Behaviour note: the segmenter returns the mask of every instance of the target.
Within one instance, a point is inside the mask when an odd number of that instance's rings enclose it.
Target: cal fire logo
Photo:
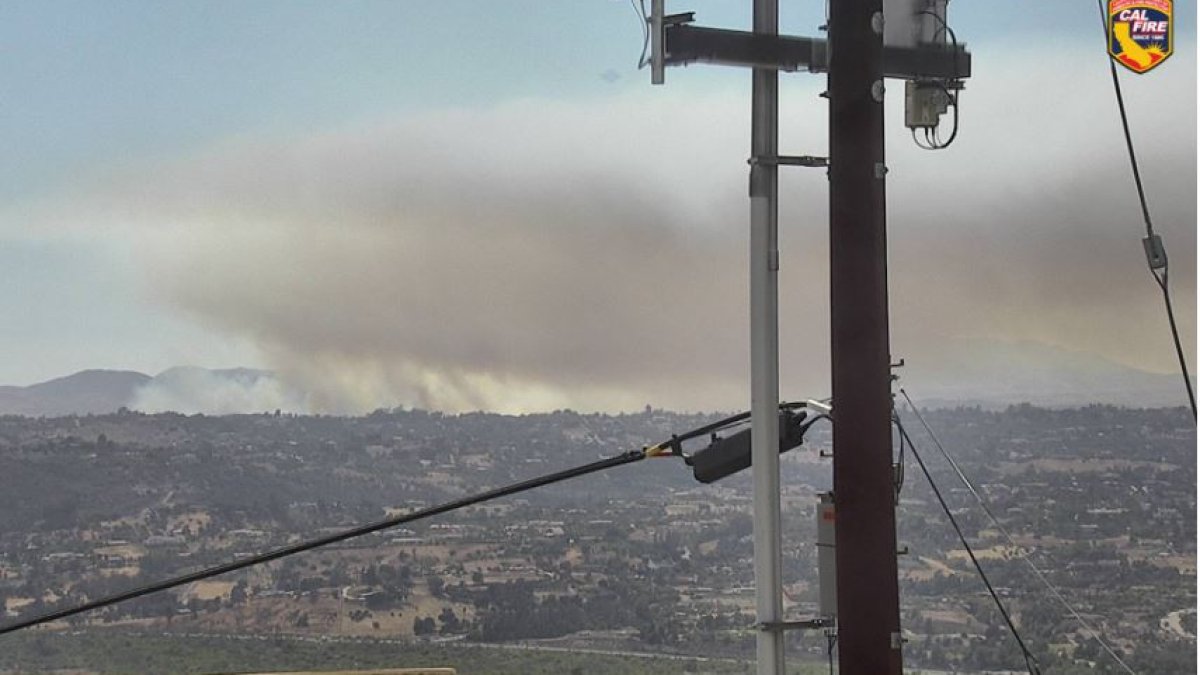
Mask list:
[[[1126,67],[1139,74],[1147,72],[1157,66],[1173,53],[1172,0],[1108,0],[1109,24],[1109,51],[1113,58]]]

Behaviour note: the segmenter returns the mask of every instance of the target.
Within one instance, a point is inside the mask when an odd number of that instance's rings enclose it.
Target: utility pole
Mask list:
[[[828,94],[829,98],[831,321],[833,420],[833,480],[836,522],[838,637],[840,673],[857,675],[901,675],[901,658],[891,425],[890,359],[889,355],[884,141],[883,12],[882,0],[835,0],[830,4]]]
[[[784,675],[784,638],[782,624],[782,551],[780,513],[778,317],[778,73],[776,69],[759,67],[752,70],[751,152],[749,184],[750,208],[750,255],[751,447],[753,482],[753,522],[757,633],[756,650],[757,675]],[[775,36],[778,32],[778,0],[753,0],[753,34]]]
[[[900,675],[902,638],[900,633],[891,430],[890,362],[888,330],[883,106],[885,78],[905,79],[906,127],[925,130],[933,150],[942,147],[934,130],[971,69],[970,54],[958,43],[947,45],[946,0],[889,0],[889,21],[884,21],[883,0],[830,0],[829,40],[778,35],[778,0],[754,0],[753,32],[693,26],[694,13],[665,14],[665,0],[651,0],[651,83],[664,84],[666,66],[708,63],[752,68],[751,228],[751,450],[754,490],[754,542],[757,624],[757,674],[784,675],[783,630],[836,627],[842,675]],[[828,168],[831,213],[830,224],[834,473],[834,500],[837,608],[812,620],[785,620],[782,609],[778,400],[778,166]],[[827,72],[830,109],[829,157],[778,154],[778,75],[779,71]],[[885,22],[893,39],[884,45]]]

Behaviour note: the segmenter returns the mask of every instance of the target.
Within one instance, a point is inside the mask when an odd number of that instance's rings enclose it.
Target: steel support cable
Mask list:
[[[47,613],[0,627],[0,635],[66,618],[190,583],[279,559],[296,554],[449,512],[479,503],[522,492],[642,460],[651,455],[645,450],[636,450],[580,466],[454,500],[399,516],[382,520],[323,537],[302,542],[249,557],[158,582],[68,608]]]
[[[272,561],[310,550],[446,513],[465,507],[541,487],[652,457],[667,456],[679,451],[682,442],[693,439],[741,422],[749,418],[749,412],[736,414],[679,435],[674,435],[670,440],[602,460],[465,497],[400,516],[382,520],[323,537],[298,543],[271,551],[158,582],[68,608],[47,613],[0,627],[0,635],[65,618],[216,576]],[[791,410],[805,407],[806,403],[780,403],[780,410]]]
[[[1023,654],[1029,675],[1041,675],[1040,666],[1036,658],[1028,648],[974,553],[964,534],[911,438],[897,416],[894,421],[902,439],[907,441],[912,454],[933,491],[942,509],[947,517],[997,608],[1000,612]]]
[[[899,390],[911,410],[941,454],[956,474],[964,486],[980,506],[993,526],[998,530],[1009,545],[1021,552],[1020,557],[1030,569],[1034,575],[1051,594],[1126,672],[1132,675],[1137,675],[1106,641],[1098,630],[1085,620],[1053,583],[1048,579],[1044,573],[1031,559],[1023,547],[1017,544],[1008,530],[993,513],[983,496],[965,474],[955,459],[950,455],[919,411],[903,387]]]
[[[1150,271],[1162,293],[1172,336],[1194,421],[1197,419],[1197,405],[1189,371],[1174,314],[1168,283],[1168,263],[1163,249],[1164,255],[1160,267],[1156,268],[1150,258],[1150,251],[1155,241],[1162,242],[1155,234],[1132,138],[1118,72],[1113,59],[1109,58],[1110,71],[1132,172],[1146,229],[1147,261]],[[1109,34],[1108,21],[1103,0],[1097,0],[1106,42],[1110,39]]]

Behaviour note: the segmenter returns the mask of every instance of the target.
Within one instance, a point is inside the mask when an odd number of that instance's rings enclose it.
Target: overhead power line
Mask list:
[[[957,521],[913,442],[897,416],[893,419],[899,432],[902,443],[906,442],[939,503],[952,526],[992,599],[1021,650],[1030,675],[1041,675],[1040,667],[1036,658],[1028,648],[1003,603],[994,589]]]
[[[1007,529],[994,514],[983,496],[946,449],[913,402],[904,388],[899,389],[909,407],[941,454],[982,509],[991,523],[1001,534],[1010,546],[1020,552],[1019,556],[1056,600],[1068,611],[1085,630],[1129,675],[1137,675],[1106,641],[1098,630],[1091,625],[1071,604],[1064,595],[1032,560],[1023,547],[1017,544]]]
[[[1194,421],[1197,419],[1197,406],[1190,375],[1176,321],[1168,283],[1168,260],[1162,239],[1154,230],[1132,138],[1119,77],[1114,60],[1109,58],[1110,71],[1132,172],[1145,225],[1146,233],[1143,243],[1149,269],[1162,293],[1172,336]],[[1106,42],[1110,39],[1108,32],[1108,21],[1103,0],[1097,0]]]
[[[639,17],[643,38],[643,47],[639,58],[637,67],[639,70],[645,67],[648,63],[647,56],[650,40],[649,18],[646,13],[645,0],[629,0],[634,11]]]
[[[457,510],[472,505],[515,494],[654,457],[686,456],[681,446],[684,442],[712,434],[745,422],[751,415],[745,411],[676,435],[659,443],[587,464],[461,498],[423,509],[277,549],[147,585],[64,609],[57,610],[0,627],[0,635],[63,619],[144,596],[344,541]],[[807,403],[780,403],[780,412],[791,420],[791,412],[806,407]]]
[[[447,502],[399,516],[382,520],[330,535],[302,542],[249,557],[158,582],[68,608],[50,612],[5,626],[0,628],[0,635],[59,620],[212,577],[279,559],[314,549],[460,509],[471,505],[522,492],[642,460],[653,455],[649,449],[626,452],[613,457]]]

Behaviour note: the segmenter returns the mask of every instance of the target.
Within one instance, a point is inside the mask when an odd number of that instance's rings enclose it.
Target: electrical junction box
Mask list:
[[[816,510],[817,522],[817,539],[819,590],[819,614],[822,619],[834,619],[837,615],[835,525],[835,510],[832,493],[822,493]]]
[[[950,98],[944,88],[935,83],[910,80],[905,82],[905,126],[911,129],[937,127],[941,116],[948,110]]]
[[[750,467],[752,463],[751,430],[747,428],[723,438],[717,438],[707,447],[693,454],[688,460],[693,469],[695,479],[702,483],[711,483]],[[803,440],[802,423],[806,417],[806,413],[784,410],[779,413],[779,450],[781,454],[799,446]]]

